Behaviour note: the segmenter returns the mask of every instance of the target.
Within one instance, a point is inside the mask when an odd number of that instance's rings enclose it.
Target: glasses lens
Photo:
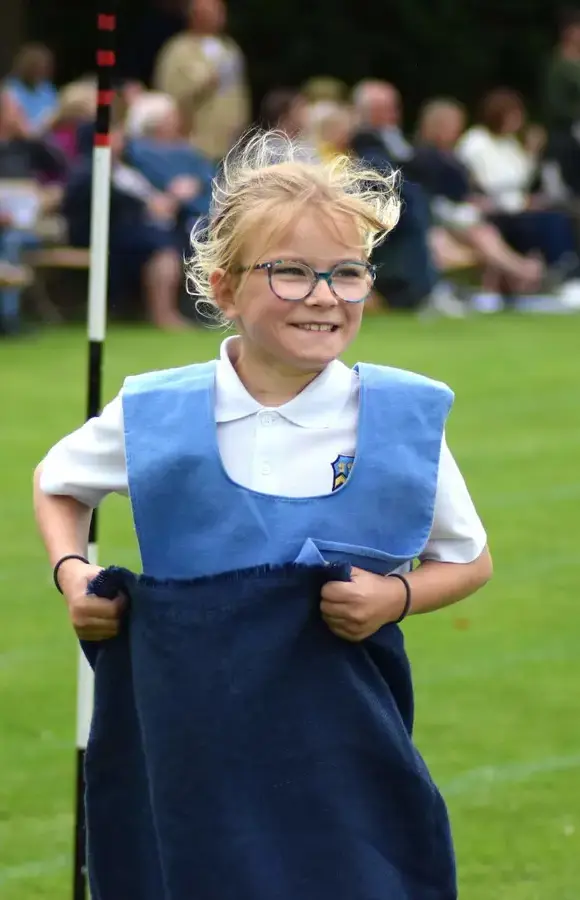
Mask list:
[[[303,299],[311,292],[315,281],[312,271],[306,266],[297,262],[278,262],[271,267],[271,287],[275,294],[282,299],[299,301]]]
[[[367,298],[372,288],[374,280],[374,276],[372,270],[364,264],[355,262],[342,264],[334,269],[332,277],[332,284],[335,294],[343,300],[347,302],[361,302]]]

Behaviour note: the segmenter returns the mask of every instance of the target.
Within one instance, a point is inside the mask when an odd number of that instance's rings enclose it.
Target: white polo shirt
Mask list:
[[[233,482],[263,493],[293,497],[322,495],[331,492],[334,478],[333,463],[339,455],[355,457],[359,394],[358,376],[339,360],[334,361],[294,399],[276,408],[265,408],[248,393],[238,377],[229,355],[238,337],[229,337],[222,344],[216,370],[216,399],[215,410],[219,448],[224,467]],[[93,509],[110,493],[128,494],[124,439],[122,399],[120,393],[101,413],[55,445],[44,459],[40,487],[47,494],[72,496]],[[422,558],[455,563],[468,563],[477,558],[485,547],[486,535],[461,474],[443,437],[433,526]]]

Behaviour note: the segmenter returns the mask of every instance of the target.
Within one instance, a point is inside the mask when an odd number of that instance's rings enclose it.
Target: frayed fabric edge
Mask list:
[[[225,584],[251,577],[271,575],[275,577],[300,574],[316,577],[324,580],[349,581],[351,568],[348,564],[340,563],[315,564],[292,563],[273,565],[267,564],[188,579],[160,579],[144,574],[136,574],[125,568],[113,566],[104,569],[87,585],[87,593],[107,598],[112,598],[132,584],[153,588],[189,589],[193,586],[205,586],[209,584]]]

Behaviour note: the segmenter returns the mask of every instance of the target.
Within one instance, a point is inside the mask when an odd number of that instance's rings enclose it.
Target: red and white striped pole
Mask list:
[[[113,100],[113,77],[115,69],[116,0],[105,0],[105,11],[97,15],[98,38],[96,60],[98,79],[98,101],[93,150],[89,287],[88,300],[88,358],[87,419],[99,415],[101,407],[103,352],[106,333],[108,282],[109,231],[111,164],[111,108]],[[73,900],[86,900],[87,888],[84,760],[88,739],[93,706],[93,676],[84,656],[81,652],[79,656],[77,691],[75,842]],[[90,527],[88,555],[91,564],[97,564],[97,512],[94,511]]]

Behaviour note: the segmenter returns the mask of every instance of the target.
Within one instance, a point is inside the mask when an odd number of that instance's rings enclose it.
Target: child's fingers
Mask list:
[[[321,613],[323,621],[335,632],[337,629],[344,630],[349,627],[349,622],[346,618],[331,607],[321,604]]]
[[[338,618],[328,617],[323,617],[325,622],[331,631],[337,636],[347,641],[354,642],[359,639],[348,623],[343,620]]]
[[[106,600],[90,595],[85,595],[77,602],[70,605],[70,616],[72,624],[77,634],[81,639],[92,640],[99,640],[114,637],[119,631],[119,624],[126,606],[126,598],[119,596],[113,600]]]
[[[123,596],[119,595],[112,600],[100,598],[94,595],[86,595],[79,606],[79,610],[84,616],[88,618],[92,617],[104,620],[117,620],[126,606],[126,600]]]
[[[88,641],[97,641],[110,639],[117,636],[119,632],[120,626],[119,622],[105,622],[97,618],[88,620],[81,625],[75,627],[75,631],[80,639]]]
[[[345,620],[349,617],[346,614],[347,608],[345,603],[326,599],[323,599],[320,604],[320,609],[324,618],[337,618]]]
[[[353,592],[353,586],[352,582],[329,581],[322,586],[321,593],[321,597],[325,600],[332,601],[336,603],[347,603],[352,600]]]

